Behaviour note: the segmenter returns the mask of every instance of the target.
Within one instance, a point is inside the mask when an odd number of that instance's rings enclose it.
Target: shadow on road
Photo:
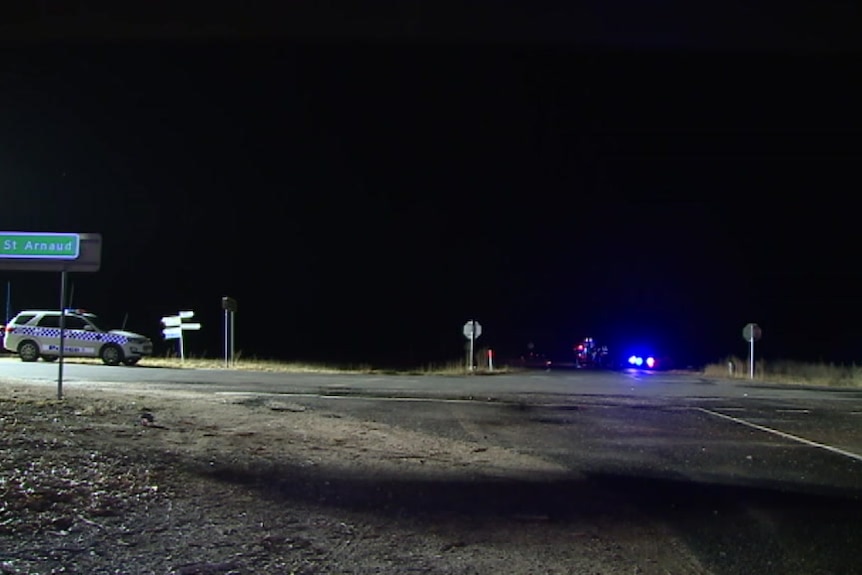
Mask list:
[[[264,498],[335,507],[395,519],[482,529],[499,529],[502,525],[526,521],[540,522],[545,528],[571,534],[573,527],[581,528],[586,523],[636,528],[648,524],[665,525],[715,573],[862,573],[857,551],[862,545],[862,531],[854,527],[862,513],[859,491],[837,490],[814,492],[804,485],[744,485],[701,483],[677,477],[647,477],[631,474],[594,473],[569,480],[530,481],[487,478],[444,480],[372,476],[328,475],[295,468],[275,467],[268,469],[212,469],[202,472],[219,480],[256,487]]]

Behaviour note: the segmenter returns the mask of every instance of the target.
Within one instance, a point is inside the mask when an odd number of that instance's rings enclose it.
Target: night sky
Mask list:
[[[503,36],[501,42],[423,39],[377,34],[372,38],[218,37],[185,42],[176,38],[6,44],[0,66],[0,230],[102,233],[102,269],[94,274],[70,274],[73,304],[155,338],[159,354],[169,348],[159,337],[159,317],[192,308],[205,328],[187,338],[188,353],[218,357],[223,352],[221,296],[236,298],[237,349],[245,356],[382,365],[422,364],[461,357],[465,341],[460,328],[470,318],[483,323],[479,345],[496,348],[498,357],[517,357],[533,342],[537,349],[563,359],[575,341],[590,335],[619,351],[640,343],[689,365],[747,352],[740,330],[749,321],[762,325],[765,357],[844,362],[862,359],[862,268],[859,261],[861,172],[859,50],[819,51],[801,41],[767,53],[745,45],[737,50],[687,44],[658,46],[637,34],[604,36],[593,42],[548,42]],[[11,311],[58,307],[60,274],[0,272],[0,294],[11,284]]]

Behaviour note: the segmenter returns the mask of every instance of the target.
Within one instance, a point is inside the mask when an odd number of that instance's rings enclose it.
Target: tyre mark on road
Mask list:
[[[823,449],[854,460],[862,462],[862,455],[851,452],[829,445],[809,440],[799,436],[794,435],[728,415],[696,406],[696,410],[746,426],[806,445],[812,447]]]

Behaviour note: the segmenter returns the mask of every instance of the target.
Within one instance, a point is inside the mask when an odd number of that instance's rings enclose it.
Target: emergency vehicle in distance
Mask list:
[[[666,356],[651,355],[649,354],[634,353],[626,358],[626,363],[624,367],[629,369],[648,370],[656,371],[673,369],[673,364],[670,358]]]
[[[587,368],[606,369],[611,367],[608,347],[605,345],[598,345],[592,337],[587,337],[574,346],[575,358],[575,366],[578,368]]]

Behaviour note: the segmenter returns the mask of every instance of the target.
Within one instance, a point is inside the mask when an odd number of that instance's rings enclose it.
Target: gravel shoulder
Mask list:
[[[451,574],[492,573],[707,573],[667,527],[599,498],[583,502],[581,512],[561,518],[516,503],[534,496],[523,492],[572,474],[555,463],[509,449],[441,437],[265,396],[239,394],[227,395],[76,387],[59,402],[52,386],[0,380],[0,574],[73,573],[102,574],[207,574],[428,573]]]

